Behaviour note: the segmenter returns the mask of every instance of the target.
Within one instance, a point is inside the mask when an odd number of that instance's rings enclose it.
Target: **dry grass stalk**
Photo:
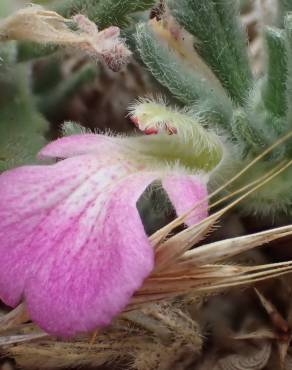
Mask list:
[[[29,320],[29,317],[26,310],[24,302],[18,306],[18,307],[7,314],[7,315],[0,317],[0,325],[1,331],[4,331],[14,327],[20,324]]]
[[[107,363],[120,362],[127,364],[130,368],[142,370],[147,369],[153,369],[166,370],[173,367],[177,360],[182,355],[193,359],[201,353],[202,339],[200,335],[198,325],[190,318],[189,314],[173,304],[147,305],[141,310],[123,314],[112,326],[105,331],[99,333],[94,343],[89,344],[88,336],[80,337],[68,342],[49,337],[41,340],[19,343],[6,347],[7,352],[16,359],[17,363],[26,368],[62,368],[68,366],[92,365],[97,366]],[[18,332],[22,332],[25,330],[23,326]]]

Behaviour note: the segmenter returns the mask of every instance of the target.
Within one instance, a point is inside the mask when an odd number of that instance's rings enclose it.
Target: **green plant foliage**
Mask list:
[[[92,81],[96,74],[96,66],[88,63],[65,79],[61,78],[61,58],[50,58],[45,65],[46,70],[42,77],[33,83],[30,63],[19,63],[24,60],[29,61],[35,58],[49,54],[57,50],[50,45],[43,45],[23,42],[18,44],[12,41],[0,43],[0,171],[23,164],[36,162],[36,154],[46,143],[49,130],[49,125],[46,119],[54,119],[57,113],[66,102],[85,84]],[[4,12],[9,7],[13,8],[14,2],[3,1],[0,9],[3,14],[7,15],[10,11]]]
[[[278,0],[278,23],[279,27],[284,27],[284,20],[285,16],[288,12],[292,11],[292,1],[290,0]]]
[[[65,0],[61,1],[57,0],[54,8],[56,11],[64,16],[68,17],[79,12],[88,16],[90,20],[94,21],[98,25],[99,29],[102,29],[112,25],[123,27],[127,25],[130,19],[129,16],[132,13],[145,10],[150,8],[155,4],[155,0]]]
[[[207,0],[203,1],[189,0],[175,1],[177,0],[168,0],[167,3],[170,8],[172,13],[181,25],[189,32],[195,36],[195,42],[194,46],[212,69],[235,102],[241,104],[246,96],[251,85],[251,72],[247,60],[246,45],[246,39],[238,20],[239,11],[237,1],[231,0],[220,1]]]
[[[38,111],[34,103],[34,99],[31,93],[29,75],[30,70],[28,65],[17,64],[17,46],[15,42],[9,42],[0,44],[0,172],[9,168],[28,163],[32,163],[36,161],[36,154],[46,142],[45,135],[48,130],[48,124]],[[11,1],[2,0],[0,6],[0,15],[4,16],[8,15],[15,4]]]
[[[0,5],[0,18],[3,17],[5,17],[9,15],[13,9],[13,2],[9,0],[1,0]]]
[[[18,43],[17,52],[17,61],[20,62],[32,61],[32,60],[48,56],[57,52],[61,50],[60,49],[58,45],[46,44],[45,45],[27,41],[28,42],[20,42]]]
[[[36,161],[35,157],[37,153],[46,142],[45,135],[48,129],[48,125],[46,121],[36,109],[33,98],[28,88],[28,71],[26,66],[19,66],[15,67],[10,66],[0,69],[0,84],[1,88],[0,103],[0,171],[23,164],[32,163]]]
[[[207,112],[212,112],[212,118],[219,121],[223,124],[228,121],[232,112],[232,107],[231,102],[225,93],[221,91],[215,86],[209,83],[205,76],[188,67],[178,56],[157,38],[147,25],[143,24],[138,24],[137,29],[136,38],[138,50],[143,61],[155,78],[164,86],[182,103],[188,105],[194,105],[200,100],[205,105],[204,110]]]
[[[188,0],[165,0],[172,15],[178,23],[193,36],[193,47],[221,84],[221,89],[213,78],[207,78],[196,62],[191,65],[169,44],[165,44],[145,23],[139,24],[136,31],[136,46],[141,59],[153,76],[177,98],[186,108],[191,106],[207,127],[222,127],[228,140],[237,148],[232,154],[236,170],[253,159],[291,129],[292,117],[292,15],[286,12],[292,10],[292,2],[287,0],[279,1],[279,8],[281,12],[281,22],[285,27],[266,27],[264,33],[266,52],[266,65],[260,78],[253,77],[247,55],[246,38],[239,21],[239,2],[229,0],[208,0],[204,1]],[[292,194],[289,189],[290,170],[273,181],[281,192],[267,185],[244,203],[245,210],[262,214],[287,212],[291,213]],[[283,143],[280,147],[276,148],[264,161],[256,166],[250,178],[254,180],[261,174],[271,169],[281,160],[291,160],[291,143]],[[181,32],[177,29],[169,32]],[[181,35],[181,42],[185,38]],[[247,183],[244,178],[242,184]]]
[[[233,133],[238,142],[241,143],[243,152],[242,154],[244,158],[248,153],[252,152],[256,154],[263,148],[265,147],[265,143],[262,139],[260,135],[253,130],[252,131],[251,125],[250,118],[244,109],[239,109],[233,113],[232,125]]]
[[[286,92],[287,64],[287,53],[285,45],[285,36],[283,30],[267,27],[265,31],[266,47],[268,59],[266,77],[263,86],[262,96],[266,109],[276,116],[284,116],[287,109]]]

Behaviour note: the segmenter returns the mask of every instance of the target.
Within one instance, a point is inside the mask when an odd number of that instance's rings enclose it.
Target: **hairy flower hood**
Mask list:
[[[3,173],[0,177],[0,298],[8,305],[13,307],[25,300],[30,318],[51,335],[69,336],[108,325],[116,314],[122,311],[154,267],[154,252],[145,231],[136,206],[137,201],[146,188],[154,181],[160,180],[179,216],[207,196],[206,185],[206,176],[190,174],[183,168],[167,165],[162,161],[155,161],[131,147],[131,139],[92,134],[82,134],[63,138],[51,143],[41,150],[39,158],[62,159],[53,164],[20,167]],[[187,221],[190,225],[207,216],[207,205],[205,201]]]

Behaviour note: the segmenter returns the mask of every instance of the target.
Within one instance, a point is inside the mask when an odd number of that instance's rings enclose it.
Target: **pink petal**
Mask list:
[[[182,215],[188,211],[195,206],[195,204],[205,200],[187,217],[186,222],[189,226],[197,223],[203,219],[208,216],[208,202],[205,198],[208,196],[206,182],[203,177],[199,176],[182,175],[178,174],[179,175],[172,175],[168,176],[162,180],[162,187],[167,191],[168,196],[174,207],[178,216]]]
[[[101,155],[106,154],[112,150],[115,152],[121,148],[120,139],[116,137],[111,137],[103,135],[91,134],[82,134],[80,135],[74,135],[61,138],[54,141],[50,143],[41,150],[38,155],[38,159],[55,158],[66,158],[80,155],[84,154],[95,153]]]
[[[136,207],[137,200],[148,185],[155,179],[155,175],[150,173],[129,174],[130,165],[127,167],[117,162],[102,164],[91,154],[64,160],[50,166],[35,166],[18,168],[0,175],[0,297],[6,304],[14,306],[24,299],[33,320],[48,333],[63,336],[68,336],[81,332],[86,332],[108,324],[128,303],[132,295],[142,284],[153,268],[153,251],[146,235]]]

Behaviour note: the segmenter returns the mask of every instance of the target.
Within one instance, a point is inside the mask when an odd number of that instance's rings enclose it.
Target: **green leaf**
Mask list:
[[[277,1],[278,7],[278,26],[282,28],[284,27],[284,19],[288,12],[292,11],[292,0],[279,0]]]
[[[1,171],[24,164],[32,163],[36,162],[36,153],[46,144],[45,135],[48,129],[48,125],[44,118],[39,114],[34,105],[33,100],[27,87],[27,80],[28,72],[25,66],[12,67],[8,67],[5,71],[0,73],[0,82],[1,90],[6,92],[0,95],[0,171]]]
[[[61,49],[58,45],[48,44],[42,44],[31,42],[25,41],[27,42],[19,42],[17,48],[18,52],[17,53],[17,61],[20,62],[31,61],[31,60],[45,57],[55,53]]]
[[[192,0],[166,0],[172,13],[180,24],[189,32],[195,36],[195,47],[206,62],[210,66],[230,95],[237,104],[243,104],[250,88],[251,88],[252,76],[247,57],[246,38],[239,22],[239,13],[237,1],[233,0],[206,0],[202,1]]]
[[[55,10],[59,13],[66,17],[68,17],[79,12],[88,16],[88,18],[96,23],[99,29],[102,29],[112,25],[123,27],[129,23],[128,15],[132,13],[149,9],[155,4],[156,0],[70,0],[60,1],[58,0],[55,4]]]
[[[158,39],[146,24],[139,24],[137,27],[136,38],[137,48],[142,60],[154,77],[165,87],[179,100],[186,105],[191,105],[198,104],[198,101],[204,101],[205,107],[205,111],[214,113],[213,118],[217,117],[217,121],[221,124],[227,127],[230,118],[232,114],[232,106],[231,102],[225,94],[223,88],[222,90],[209,82],[205,75],[198,73],[184,62],[184,60],[177,55],[166,45],[162,41]]]
[[[263,85],[262,92],[262,97],[266,108],[272,113],[277,116],[285,116],[287,108],[286,93],[286,83],[288,71],[287,62],[287,55],[285,41],[285,35],[284,31],[274,28],[267,27],[265,30],[266,47],[268,60],[266,75]]]
[[[245,111],[241,109],[239,109],[234,112],[233,116],[232,123],[231,123],[234,136],[237,140],[239,144],[242,151],[242,156],[244,157],[252,152],[255,155],[259,154],[266,146],[265,142],[256,130],[251,127],[251,123],[250,119]]]

